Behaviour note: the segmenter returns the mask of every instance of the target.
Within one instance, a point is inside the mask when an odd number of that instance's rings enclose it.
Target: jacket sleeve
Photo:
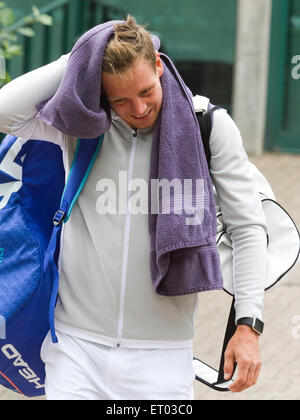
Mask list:
[[[243,147],[241,136],[236,125],[225,110],[219,110],[214,112],[214,122],[210,140],[211,157],[211,173],[214,185],[216,189],[224,221],[233,244],[233,270],[236,305],[236,320],[245,317],[257,317],[262,320],[264,301],[264,285],[267,267],[267,228],[259,194],[250,167],[250,163]]]
[[[0,91],[0,131],[4,133],[11,134],[27,139],[47,140],[61,145],[64,140],[65,135],[36,117],[37,113],[36,105],[40,102],[52,96],[58,88],[61,82],[67,64],[68,54],[53,62],[23,75],[15,79],[3,87]]]

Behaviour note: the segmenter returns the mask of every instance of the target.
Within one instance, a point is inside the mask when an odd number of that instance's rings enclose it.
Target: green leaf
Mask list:
[[[17,41],[17,37],[16,34],[12,33],[6,32],[3,31],[2,33],[0,30],[0,42],[7,41],[15,42]]]
[[[2,48],[0,48],[0,55],[4,57],[6,59],[10,59],[11,57],[10,55],[6,53],[6,51]]]
[[[5,52],[2,54],[4,58],[8,60],[12,58],[12,55]]]
[[[1,8],[5,7],[5,3],[1,1],[0,4],[0,8]]]
[[[6,50],[7,53],[13,55],[22,55],[23,51],[22,50],[22,46],[20,45],[15,44],[13,45],[9,45]]]
[[[39,10],[36,6],[32,6],[32,10],[35,17],[36,18],[38,18],[40,16],[40,12]]]
[[[15,15],[13,10],[9,8],[5,8],[0,10],[0,23],[5,27],[7,27],[11,25],[15,22]]]
[[[8,48],[10,44],[7,40],[3,39],[2,42],[3,47],[7,49]]]
[[[35,18],[34,18],[31,16],[25,16],[23,19],[26,24],[31,24],[35,22]]]
[[[38,21],[43,24],[49,26],[51,26],[53,24],[53,20],[52,16],[46,14],[42,14],[38,17]]]
[[[20,27],[22,28],[18,28],[17,31],[20,34],[27,37],[33,37],[35,34],[34,30],[32,28],[26,27]]]

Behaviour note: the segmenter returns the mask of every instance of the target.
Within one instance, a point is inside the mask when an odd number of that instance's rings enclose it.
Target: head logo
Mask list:
[[[6,154],[2,160],[0,164],[0,197],[3,197],[0,200],[0,210],[6,206],[12,194],[18,191],[22,186],[22,172],[23,168],[15,162],[16,157],[20,152],[23,145],[28,141],[20,138],[18,138],[8,150]]]
[[[13,365],[17,368],[19,368],[18,371],[19,375],[21,376],[30,383],[31,383],[35,384],[35,388],[38,389],[44,388],[44,384],[39,383],[41,380],[36,374],[23,359],[19,352],[18,352],[12,344],[7,344],[1,348],[2,353],[4,354],[6,358],[13,361]]]

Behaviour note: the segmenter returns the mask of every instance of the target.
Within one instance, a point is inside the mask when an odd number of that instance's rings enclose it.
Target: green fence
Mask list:
[[[15,57],[7,63],[7,69],[13,78],[55,60],[62,54],[69,52],[76,41],[82,34],[90,28],[107,20],[124,19],[127,13],[132,13],[140,23],[149,23],[151,30],[160,36],[163,50],[174,60],[183,78],[194,94],[202,94],[210,97],[213,102],[230,110],[232,93],[233,69],[235,54],[235,37],[237,0],[229,0],[225,2],[218,0],[188,0],[188,8],[185,0],[153,0],[149,2],[142,2],[138,0],[79,0],[58,0],[50,2],[46,0],[31,0],[44,13],[50,14],[53,18],[53,26],[49,27],[38,24],[32,25],[37,35],[33,38],[18,37],[24,49],[24,56]],[[30,0],[9,0],[9,7],[13,8],[19,18],[30,13],[32,4]]]
[[[266,145],[269,150],[296,153],[300,153],[300,124],[299,119],[300,97],[300,0],[273,0],[273,8],[270,63],[269,80],[268,110],[266,136]]]
[[[149,23],[151,28],[157,32],[163,39],[163,43],[167,53],[171,56],[173,60],[199,61],[225,63],[232,64],[235,56],[235,40],[236,12],[237,4],[236,0],[153,0],[149,1],[133,0],[104,0],[99,3],[123,9],[132,14],[142,23]]]
[[[15,58],[9,65],[12,75],[16,76],[40,65],[48,62],[69,51],[79,35],[93,26],[107,20],[124,18],[127,13],[132,13],[141,23],[149,23],[152,30],[156,32],[161,37],[164,50],[171,56],[174,61],[187,62],[209,62],[233,65],[235,54],[236,0],[227,0],[223,3],[218,0],[189,0],[188,8],[184,0],[153,0],[149,2],[143,2],[135,0],[111,0],[107,1],[99,0],[59,0],[51,2],[44,0],[31,0],[44,12],[53,15],[54,23],[53,27],[43,27],[38,24],[34,26],[37,36],[33,39],[20,39],[23,44],[25,53],[23,58]],[[16,11],[17,17],[30,12],[30,1],[16,0],[10,0],[10,6]]]

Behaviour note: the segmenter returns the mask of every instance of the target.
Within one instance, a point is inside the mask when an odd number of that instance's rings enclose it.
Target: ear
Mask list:
[[[161,77],[163,75],[164,71],[164,69],[162,61],[160,57],[160,55],[158,51],[156,51],[156,68],[158,76]]]

